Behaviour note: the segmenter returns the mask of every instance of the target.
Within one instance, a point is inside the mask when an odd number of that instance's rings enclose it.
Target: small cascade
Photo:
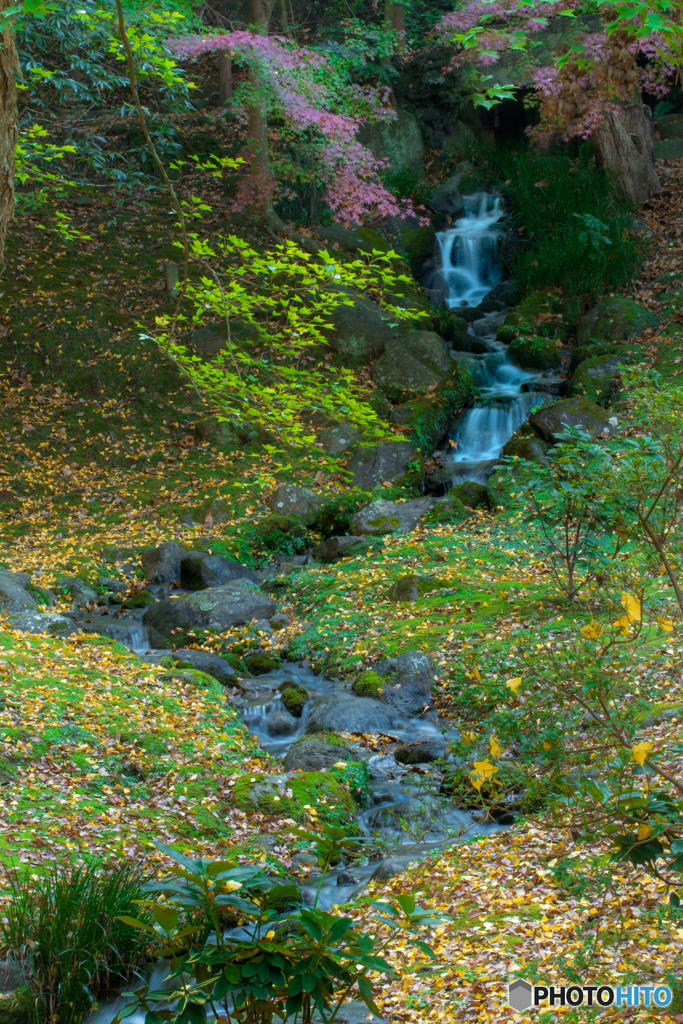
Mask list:
[[[465,213],[452,228],[437,234],[441,257],[441,274],[448,287],[447,305],[451,308],[463,306],[476,306],[501,277],[498,261],[498,253],[501,235],[502,202],[501,198],[483,193],[464,198]]]

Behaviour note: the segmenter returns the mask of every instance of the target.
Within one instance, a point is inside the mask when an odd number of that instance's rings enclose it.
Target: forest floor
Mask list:
[[[166,309],[160,264],[176,257],[165,199],[138,197],[115,207],[108,193],[84,191],[69,211],[88,240],[58,241],[39,226],[40,217],[24,215],[13,226],[0,321],[0,564],[48,589],[63,573],[90,582],[112,573],[117,550],[136,558],[142,550],[170,539],[248,561],[255,557],[252,541],[272,486],[282,481],[277,464],[262,451],[229,451],[195,438],[194,425],[210,412],[136,325],[152,328],[155,313]],[[153,857],[153,841],[172,842],[188,852],[257,858],[286,871],[299,841],[288,831],[295,823],[260,815],[246,817],[230,803],[231,784],[246,771],[275,771],[278,767],[254,742],[219,689],[142,663],[122,647],[101,637],[77,636],[65,640],[20,634],[0,625],[0,858],[6,863],[39,863],[71,852]],[[506,1004],[508,979],[668,980],[677,987],[676,1003],[666,1012],[602,1011],[601,1020],[683,1021],[683,929],[680,917],[668,915],[662,886],[634,868],[608,869],[604,848],[576,846],[541,815],[527,818],[509,830],[432,856],[372,893],[409,891],[454,919],[437,932],[437,967],[397,946],[389,954],[398,974],[378,1000],[389,1021],[500,1021],[512,1015]],[[331,672],[353,672],[407,645],[431,654],[441,666],[441,713],[453,714],[453,691],[467,646],[477,639],[482,673],[523,674],[519,642],[547,645],[571,638],[590,618],[590,610],[554,602],[551,575],[514,512],[499,517],[479,511],[460,526],[422,527],[410,535],[388,537],[374,553],[330,566],[305,566],[280,578],[279,608],[292,616],[292,626],[268,640],[268,649],[311,659]],[[665,190],[642,215],[653,230],[653,250],[635,297],[655,309],[669,326],[645,338],[651,360],[669,380],[682,373],[683,246],[679,216],[683,164],[662,167]],[[646,649],[633,687],[646,695],[653,714],[641,737],[663,748],[680,732],[680,718],[657,718],[657,712],[682,706],[679,643],[674,638]],[[435,582],[431,594],[409,605],[395,605],[384,596],[392,580],[415,569]],[[315,487],[315,459],[287,470],[287,479]],[[591,1014],[568,1010],[547,1012],[548,1019],[589,1020]],[[265,833],[278,836],[279,845],[269,850],[257,841]],[[219,639],[238,644],[243,631],[234,628]],[[214,211],[206,233],[224,228]],[[369,737],[379,750],[384,738]]]

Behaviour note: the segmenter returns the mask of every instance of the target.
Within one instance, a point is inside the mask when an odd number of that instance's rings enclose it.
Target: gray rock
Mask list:
[[[291,859],[293,864],[300,866],[315,867],[315,868],[319,867],[318,858],[313,854],[305,851],[301,851],[294,854]]]
[[[437,310],[444,310],[447,308],[446,303],[446,298],[443,289],[435,287],[424,287],[424,293],[425,297],[432,307]]]
[[[324,451],[329,454],[339,454],[346,451],[356,443],[360,438],[360,432],[355,428],[348,425],[341,424],[324,428],[320,434],[320,440]]]
[[[255,846],[259,846],[265,849],[275,849],[278,845],[278,841],[276,837],[267,833],[259,834],[253,837],[252,841]]]
[[[196,352],[202,355],[215,355],[228,348],[228,334],[225,324],[199,328],[192,332],[191,342]],[[257,326],[240,320],[230,321],[230,341],[234,344],[242,342],[257,342],[261,336]]]
[[[395,685],[421,685],[426,693],[431,693],[434,683],[438,681],[438,670],[434,661],[424,653],[415,651],[405,651],[396,657],[387,659],[376,666],[375,670],[377,674],[387,678]]]
[[[257,632],[262,632],[271,633],[273,629],[269,620],[265,618],[261,618],[250,623],[250,628]]]
[[[288,627],[291,623],[290,617],[282,613],[278,613],[270,618],[269,623],[272,630],[280,631]]]
[[[174,652],[173,657],[179,661],[186,661],[192,664],[197,670],[212,676],[219,682],[226,685],[234,685],[236,675],[235,671],[229,663],[218,655],[212,652],[188,648],[182,648]]]
[[[10,574],[16,581],[20,586],[25,587],[31,583],[31,578],[29,574],[24,572],[11,572]]]
[[[647,223],[643,220],[635,217],[630,217],[630,230],[635,233],[640,234],[647,238],[651,237],[652,233]]]
[[[449,347],[437,333],[428,331],[412,331],[386,344],[384,354],[375,362],[371,370],[371,379],[392,403],[398,403],[442,384],[445,380],[450,367]]]
[[[160,584],[180,581],[181,571],[181,560],[185,552],[179,543],[168,541],[155,548],[144,550],[141,556],[141,563],[146,572],[148,581],[154,584]]]
[[[30,972],[27,965],[21,962],[14,960],[5,960],[0,960],[0,992],[11,992],[19,988],[29,980],[30,976]]]
[[[125,593],[128,589],[128,583],[115,579],[104,577],[100,577],[98,581],[100,585],[104,587],[109,591],[113,593],[120,594]]]
[[[309,525],[314,521],[317,510],[324,504],[324,497],[307,488],[288,484],[280,484],[268,500],[268,505],[273,512],[282,515],[289,516],[296,515]]]
[[[488,294],[487,298],[493,299],[512,307],[518,304],[521,299],[521,294],[518,287],[513,281],[501,278]]]
[[[384,686],[381,695],[381,701],[391,708],[403,717],[414,717],[423,715],[431,706],[431,699],[428,692],[421,686],[417,684],[410,684],[401,686]]]
[[[89,603],[97,600],[100,596],[94,589],[90,587],[81,580],[77,578],[65,577],[60,577],[55,584],[56,590],[66,590],[70,595],[74,605],[83,606]]]
[[[349,752],[343,747],[315,740],[304,740],[294,744],[287,753],[284,760],[284,766],[287,771],[293,771],[298,769],[306,771],[326,771],[338,762],[348,760]]]
[[[358,884],[358,879],[350,871],[340,871],[337,876],[337,886],[349,886]]]
[[[389,1024],[388,1018],[380,1018],[373,1014],[363,1002],[359,1001],[353,1001],[342,1005],[334,1019],[336,1024]],[[313,1024],[322,1024],[323,1019],[317,1010],[311,1018]]]
[[[588,398],[582,396],[566,399],[544,406],[531,416],[529,420],[530,425],[549,441],[555,443],[558,435],[568,428],[577,426],[582,428],[593,437],[613,435],[618,425],[617,418]]]
[[[576,343],[579,348],[593,341],[599,344],[620,343],[636,335],[645,327],[657,327],[659,323],[658,316],[628,297],[615,296],[599,303],[591,309],[581,318],[576,331]]]
[[[425,174],[424,158],[424,143],[415,116],[406,110],[398,109],[396,120],[382,121],[362,126],[357,135],[358,140],[378,159],[388,160],[390,171],[394,173],[405,170],[413,171],[421,177]]]
[[[183,589],[192,592],[225,585],[233,580],[240,579],[258,583],[258,578],[253,571],[237,562],[216,555],[200,552],[191,551],[183,555],[180,565],[180,581]]]
[[[392,341],[397,333],[397,324],[378,304],[343,286],[331,285],[326,289],[333,293],[344,295],[351,299],[351,304],[342,303],[329,311],[325,316],[334,326],[321,332],[326,336],[330,346],[347,366],[364,366],[371,362],[382,354],[387,343]]]
[[[446,743],[443,739],[434,739],[424,740],[402,746],[393,751],[397,763],[408,765],[426,763],[432,763],[442,758],[446,750]]]
[[[361,698],[350,696],[326,695],[315,698],[312,702],[312,709],[306,725],[306,733],[330,732],[352,732],[356,733],[389,732],[400,722],[400,717],[380,701],[369,698]]]
[[[351,522],[351,531],[354,536],[380,536],[398,531],[409,532],[414,529],[421,517],[425,515],[437,502],[432,498],[423,498],[401,503],[379,500],[366,506],[355,515]]]
[[[64,635],[74,632],[74,620],[64,615],[54,613],[38,612],[28,610],[10,616],[9,622],[12,629],[34,634]]]
[[[671,160],[677,160],[683,158],[683,138],[674,138],[665,140],[657,140],[654,144],[654,154],[656,159]]]
[[[417,451],[412,445],[404,441],[391,441],[357,449],[352,455],[346,468],[353,474],[352,485],[362,490],[370,490],[377,484],[385,480],[394,481],[405,473],[408,464],[419,458]]]
[[[259,591],[255,593],[248,587],[235,582],[230,584],[176,598],[169,598],[149,607],[144,613],[143,622],[149,633],[152,646],[164,648],[172,645],[175,632],[183,633],[188,630],[224,630],[233,625],[249,623],[254,619],[271,617],[276,611],[276,602]]]
[[[276,711],[269,715],[266,726],[269,736],[273,737],[293,735],[297,730],[299,725],[298,720],[286,711]]]
[[[383,881],[393,877],[404,872],[405,866],[399,859],[389,857],[380,862],[371,875],[371,881]]]
[[[316,234],[333,245],[337,245],[340,250],[346,252],[361,252],[370,254],[374,251],[386,252],[389,248],[386,240],[377,232],[366,227],[345,226],[336,223],[331,225],[321,226],[316,226],[315,230]]]
[[[359,551],[363,545],[363,541],[356,537],[346,536],[328,538],[312,549],[311,554],[312,558],[316,561],[324,563],[330,563],[353,554],[355,551]]]
[[[17,614],[27,610],[35,610],[37,606],[34,599],[17,580],[14,573],[4,570],[0,570],[0,610],[9,614]]]
[[[454,216],[458,215],[463,209],[463,198],[459,190],[460,175],[455,175],[439,185],[436,190],[433,196],[428,200],[427,205],[433,211]]]
[[[475,142],[475,137],[473,131],[463,121],[457,120],[451,132],[444,137],[442,148],[442,153],[452,156],[466,153],[468,147]],[[462,177],[462,172],[456,175],[458,183]]]

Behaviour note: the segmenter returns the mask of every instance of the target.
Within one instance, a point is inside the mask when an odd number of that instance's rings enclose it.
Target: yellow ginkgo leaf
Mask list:
[[[490,740],[490,753],[493,758],[498,757],[501,753],[503,749],[497,738],[493,735],[491,735]]]
[[[668,632],[672,632],[674,628],[673,622],[670,620],[663,617],[657,616],[656,620],[658,624],[664,631]]]
[[[483,782],[490,781],[494,781],[493,776],[499,769],[487,760],[480,762],[474,762],[473,769],[469,776],[470,780],[474,788],[480,793]]]
[[[505,684],[513,693],[517,693],[522,682],[522,677],[518,677],[507,680]]]
[[[631,750],[631,754],[634,761],[642,767],[650,752],[651,752],[655,744],[642,741],[634,746]]]
[[[626,615],[615,621],[614,625],[625,635],[628,635],[631,627],[634,620],[627,615]]]
[[[472,669],[471,675],[479,682],[481,682],[482,678],[480,673],[476,665],[474,665]]]
[[[601,628],[597,624],[593,623],[589,623],[581,628],[580,632],[586,637],[590,639],[596,639],[600,636],[601,632]]]
[[[622,592],[621,599],[622,606],[624,607],[627,616],[630,621],[641,621],[642,615],[641,603],[635,598],[625,592]]]
[[[646,839],[653,833],[654,829],[643,822],[639,827],[638,832],[638,840],[641,841]]]
[[[477,738],[477,734],[471,731],[462,731],[461,734],[461,738],[464,743],[470,744],[474,742]]]
[[[549,750],[552,748],[552,744],[546,740],[547,741],[544,741],[542,745],[544,750]]]

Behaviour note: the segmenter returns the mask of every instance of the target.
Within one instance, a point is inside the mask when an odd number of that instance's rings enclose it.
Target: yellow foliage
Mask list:
[[[517,693],[522,682],[522,677],[518,677],[507,680],[505,684],[513,693]]]
[[[634,761],[642,767],[650,752],[651,752],[655,744],[642,741],[634,746],[631,750],[631,754]]]
[[[490,753],[493,758],[498,757],[501,753],[503,749],[497,738],[493,735],[491,735],[490,740]]]
[[[473,766],[474,770],[469,775],[470,780],[474,788],[480,793],[483,782],[490,781],[496,784],[493,775],[500,770],[486,759],[485,761],[475,762]]]

